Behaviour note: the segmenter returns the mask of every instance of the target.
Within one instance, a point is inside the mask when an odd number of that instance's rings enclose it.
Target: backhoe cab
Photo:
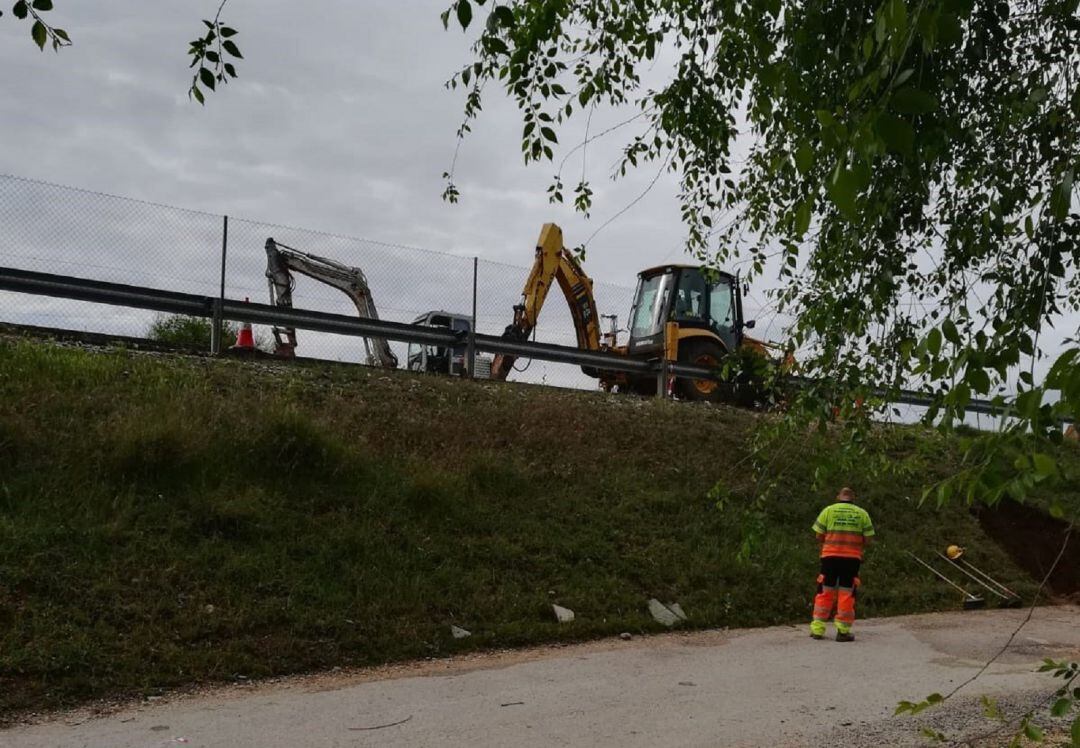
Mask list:
[[[713,367],[719,366],[727,354],[758,342],[745,336],[743,330],[753,328],[755,321],[743,319],[742,290],[737,276],[697,266],[665,265],[644,270],[640,274],[630,315],[629,338],[625,351],[633,358],[661,359]],[[716,381],[680,379],[676,384],[680,396],[687,399],[704,400],[719,399],[719,385]],[[641,381],[635,389],[641,391],[655,390],[655,382]]]

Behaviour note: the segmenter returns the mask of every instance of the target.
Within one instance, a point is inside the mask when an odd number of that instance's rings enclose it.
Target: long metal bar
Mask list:
[[[975,596],[951,580],[946,576],[911,552],[906,551],[913,559],[926,568],[939,578],[954,588],[962,592],[967,599],[975,599]]]
[[[1008,595],[1019,600],[1019,595],[977,567],[963,559],[957,559],[954,563],[962,564],[970,571],[982,577],[988,582],[1001,590]]]
[[[963,574],[998,597],[1004,600],[1012,599],[994,588],[965,569],[942,553],[938,552],[937,555],[943,559]]]

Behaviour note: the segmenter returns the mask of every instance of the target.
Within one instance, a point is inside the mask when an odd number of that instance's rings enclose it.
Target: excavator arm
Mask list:
[[[292,273],[296,272],[333,287],[345,293],[353,302],[361,318],[378,319],[378,314],[366,278],[361,270],[326,258],[304,252],[277,242],[272,237],[266,240],[267,265],[266,276],[268,280],[271,304],[282,307],[292,308],[292,293],[295,283]],[[368,363],[387,368],[397,368],[398,361],[385,338],[363,338]],[[294,356],[297,343],[295,327],[274,327],[275,354],[290,358]]]
[[[534,264],[524,286],[521,304],[515,305],[513,323],[506,328],[503,338],[526,341],[535,328],[540,313],[553,282],[558,284],[569,305],[579,348],[598,351],[601,347],[600,322],[593,295],[592,281],[585,273],[577,260],[563,245],[562,231],[555,223],[548,223],[543,226],[537,243]],[[492,379],[504,380],[512,369],[516,356],[499,354],[495,357],[492,366]],[[585,368],[587,375],[596,376],[596,371]]]

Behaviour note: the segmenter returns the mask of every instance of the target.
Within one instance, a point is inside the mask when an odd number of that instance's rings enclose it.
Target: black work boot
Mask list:
[[[850,633],[846,633],[838,632],[836,635],[836,642],[851,642],[855,639],[854,635]]]

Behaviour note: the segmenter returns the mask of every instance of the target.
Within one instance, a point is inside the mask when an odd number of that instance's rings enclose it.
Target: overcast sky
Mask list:
[[[202,30],[200,18],[213,15],[217,2],[200,0],[139,2],[58,0],[52,20],[69,31],[76,44],[58,54],[38,52],[29,38],[29,26],[6,15],[0,22],[0,56],[7,93],[0,103],[6,145],[0,166],[7,173],[181,206],[527,265],[540,224],[553,219],[564,227],[568,244],[574,245],[643,190],[654,173],[640,173],[614,186],[605,177],[627,133],[587,150],[598,198],[591,226],[568,208],[549,205],[544,191],[555,169],[549,164],[525,168],[519,150],[520,121],[511,103],[495,90],[487,96],[484,114],[458,156],[458,181],[463,197],[457,207],[442,202],[442,173],[451,162],[462,105],[461,94],[443,89],[448,75],[469,60],[468,38],[459,29],[443,30],[439,17],[446,0],[370,0],[312,5],[278,0],[231,0],[223,17],[240,31],[240,78],[199,106],[187,99],[186,42]],[[678,255],[682,235],[672,179],[663,179],[649,195],[595,239],[588,261],[595,279],[632,286],[637,269]],[[626,115],[600,112],[593,121],[594,132]],[[566,167],[571,185],[581,174],[578,158]]]

